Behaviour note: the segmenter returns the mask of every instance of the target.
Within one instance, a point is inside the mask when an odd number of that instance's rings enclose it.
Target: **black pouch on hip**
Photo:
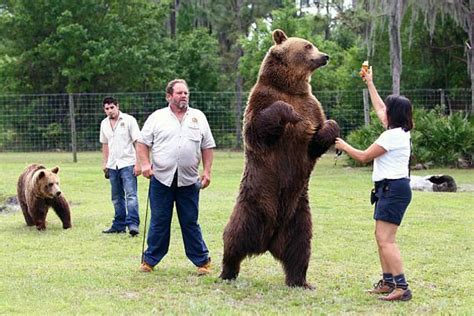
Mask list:
[[[372,205],[378,201],[378,197],[376,195],[376,190],[374,187],[371,191],[370,196],[370,201]]]

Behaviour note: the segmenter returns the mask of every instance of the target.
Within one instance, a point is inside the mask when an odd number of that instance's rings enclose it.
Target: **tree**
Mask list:
[[[435,32],[436,20],[438,16],[444,17],[446,15],[452,18],[454,22],[467,33],[469,40],[466,44],[468,51],[468,69],[471,79],[471,113],[474,113],[474,0],[440,0],[436,1],[428,0],[367,0],[366,4],[370,10],[374,13],[382,11],[382,15],[388,15],[390,27],[391,58],[393,81],[393,93],[399,92],[401,69],[401,56],[400,33],[401,22],[405,13],[409,7],[412,11],[412,22],[418,18],[418,11],[424,16],[426,22],[426,26],[429,30],[431,35]]]
[[[5,2],[0,19],[0,31],[8,46],[2,52],[9,55],[10,60],[0,64],[0,75],[7,75],[16,80],[6,83],[2,90],[41,93],[76,92],[125,91],[131,90],[140,91],[151,88],[163,83],[156,79],[161,77],[156,72],[168,63],[165,52],[169,43],[164,37],[162,25],[167,13],[166,6],[143,0],[137,0],[128,6],[119,0],[98,1],[92,0],[66,1],[53,1],[41,0],[35,1],[20,0]],[[156,58],[162,55],[166,58]]]

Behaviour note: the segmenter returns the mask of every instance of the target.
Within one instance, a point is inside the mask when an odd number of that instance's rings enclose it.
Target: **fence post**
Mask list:
[[[445,101],[445,93],[444,89],[439,89],[440,95],[440,105],[443,112],[446,113],[447,111]],[[449,111],[448,114],[451,114],[450,108],[448,111]]]
[[[370,123],[370,118],[369,111],[370,107],[369,100],[369,96],[368,89],[363,89],[363,97],[364,115],[364,120],[365,126],[368,126]]]
[[[75,116],[74,99],[73,94],[69,93],[69,112],[70,116],[71,136],[71,144],[73,156],[73,162],[76,163],[77,161],[77,137],[75,121]]]

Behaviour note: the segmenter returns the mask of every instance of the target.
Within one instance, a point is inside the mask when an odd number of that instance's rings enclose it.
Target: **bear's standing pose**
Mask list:
[[[335,121],[326,119],[320,103],[312,94],[310,83],[311,75],[317,68],[326,65],[329,56],[321,52],[310,42],[300,38],[288,38],[282,30],[275,30],[272,35],[275,45],[271,47],[261,65],[258,80],[250,94],[244,117],[245,166],[235,207],[223,234],[224,244],[223,264],[220,278],[225,279],[235,279],[238,275],[241,262],[245,257],[270,251],[273,256],[282,263],[286,276],[286,285],[313,288],[305,281],[311,250],[312,224],[307,192],[310,175],[317,159],[335,142],[335,138],[339,136],[339,127]]]
[[[23,172],[19,178],[17,186],[17,193],[19,202],[27,225],[31,226],[35,225],[38,230],[46,230],[46,216],[50,206],[52,207],[63,223],[63,229],[71,228],[71,216],[68,202],[62,194],[59,186],[58,167],[48,170],[43,166],[38,164],[30,164]]]

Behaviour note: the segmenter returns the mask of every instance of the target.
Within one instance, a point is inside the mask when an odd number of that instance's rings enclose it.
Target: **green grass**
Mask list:
[[[402,303],[381,302],[363,292],[379,279],[380,270],[373,233],[372,210],[368,202],[371,171],[367,168],[348,169],[341,160],[335,168],[330,154],[318,162],[310,184],[310,200],[313,216],[312,256],[308,272],[308,281],[317,287],[315,291],[289,288],[284,285],[284,275],[279,263],[268,254],[244,260],[239,278],[232,283],[218,281],[222,256],[222,232],[231,212],[237,194],[243,163],[243,153],[217,152],[214,162],[212,184],[201,195],[200,223],[214,263],[212,276],[197,278],[193,264],[185,257],[179,225],[174,214],[170,251],[152,274],[144,274],[137,271],[140,262],[143,228],[138,239],[125,235],[108,236],[100,232],[111,224],[113,209],[110,200],[110,186],[101,173],[101,157],[99,153],[79,153],[79,163],[73,164],[69,153],[0,153],[2,175],[0,179],[0,202],[6,197],[15,195],[17,178],[27,163],[40,162],[49,167],[59,164],[63,192],[71,203],[74,228],[64,231],[54,211],[49,213],[46,233],[26,226],[21,213],[0,214],[0,314],[220,314],[453,314],[474,314],[473,244],[474,214],[474,192],[434,193],[415,192],[398,235],[406,272],[414,297],[413,301]],[[437,169],[414,173],[420,175],[446,173],[452,175],[460,185],[474,183],[474,170]],[[146,203],[147,181],[140,176],[139,189],[141,217],[143,222]]]

